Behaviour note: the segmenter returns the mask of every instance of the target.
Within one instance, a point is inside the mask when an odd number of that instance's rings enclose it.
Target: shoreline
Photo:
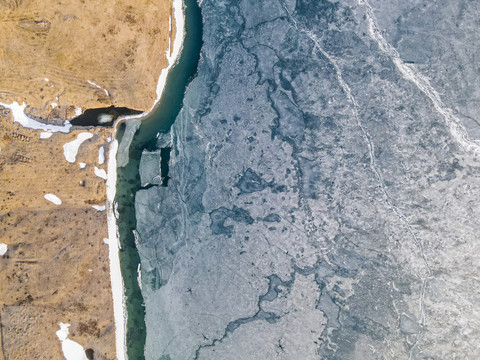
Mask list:
[[[168,62],[168,66],[161,71],[157,85],[157,97],[151,109],[139,115],[133,115],[121,117],[117,120],[113,126],[112,141],[109,148],[107,172],[107,205],[108,237],[110,272],[113,302],[117,360],[128,360],[126,342],[128,313],[127,313],[124,282],[121,271],[120,256],[119,258],[120,243],[115,211],[115,198],[117,191],[116,187],[117,183],[117,156],[119,144],[116,138],[117,128],[120,124],[129,120],[138,120],[142,121],[154,111],[157,104],[160,100],[166,86],[167,77],[169,72],[176,63],[183,49],[183,45],[185,34],[185,16],[183,0],[173,0],[173,12],[176,27],[175,38],[173,42],[173,52],[169,46],[166,53]]]

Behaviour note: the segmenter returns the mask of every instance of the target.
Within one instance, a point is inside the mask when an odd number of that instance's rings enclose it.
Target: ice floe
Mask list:
[[[49,193],[48,193],[44,195],[44,198],[49,201],[56,205],[61,205],[62,203],[61,199],[57,196],[53,194]]]
[[[63,126],[42,123],[32,119],[25,115],[24,111],[26,107],[26,103],[22,103],[20,106],[16,101],[11,104],[0,103],[0,106],[9,109],[12,113],[15,122],[19,122],[23,127],[28,128],[47,131],[68,133],[72,126],[69,121],[65,121]]]
[[[56,334],[59,339],[61,343],[62,349],[63,354],[66,360],[88,360],[83,346],[79,344],[72,340],[68,339],[69,329],[70,324],[61,322],[57,324],[60,326],[60,330],[57,331]]]
[[[93,137],[93,134],[88,132],[83,132],[78,134],[76,139],[67,143],[63,145],[64,153],[65,158],[68,162],[73,163],[75,162],[77,153],[80,146],[83,142]]]

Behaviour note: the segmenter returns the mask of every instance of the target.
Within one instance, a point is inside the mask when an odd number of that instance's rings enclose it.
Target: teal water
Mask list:
[[[124,167],[117,169],[117,191],[115,199],[119,216],[117,221],[122,249],[120,256],[122,274],[125,286],[127,310],[128,314],[127,329],[127,355],[130,360],[144,359],[144,351],[146,332],[143,299],[137,280],[137,270],[140,260],[135,244],[133,232],[136,226],[134,201],[136,192],[141,188],[139,172],[139,163],[143,149],[152,150],[156,148],[157,134],[168,131],[175,120],[182,106],[183,99],[186,88],[196,73],[202,42],[202,18],[200,9],[195,0],[184,0],[185,20],[186,31],[182,53],[176,64],[170,71],[168,75],[165,89],[161,99],[149,116],[144,119],[130,146],[129,155],[129,163]],[[124,124],[121,125],[117,134],[117,140],[121,140],[124,130]]]

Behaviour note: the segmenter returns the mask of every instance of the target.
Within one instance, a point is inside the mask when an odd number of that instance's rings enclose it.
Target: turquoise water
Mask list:
[[[152,150],[156,148],[157,133],[168,131],[175,120],[181,108],[186,87],[193,78],[196,72],[202,44],[202,19],[200,9],[195,0],[184,0],[186,32],[181,56],[175,66],[170,70],[164,92],[161,99],[152,112],[142,123],[131,144],[129,154],[129,162],[127,166],[117,169],[117,191],[115,199],[119,216],[117,221],[122,249],[120,255],[122,274],[124,280],[128,315],[127,330],[127,352],[129,360],[144,359],[144,349],[146,333],[144,314],[143,298],[137,280],[137,270],[139,262],[139,256],[135,244],[133,233],[136,226],[134,202],[136,193],[141,187],[139,173],[139,162],[143,149]],[[121,140],[124,130],[124,125],[120,126],[116,139]]]

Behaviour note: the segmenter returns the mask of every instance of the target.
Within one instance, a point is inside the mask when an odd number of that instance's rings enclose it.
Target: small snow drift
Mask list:
[[[99,169],[99,168],[95,166],[94,171],[95,175],[105,180],[107,179],[107,174],[105,170],[103,169]]]
[[[4,243],[0,243],[0,256],[1,256],[5,255],[8,249],[8,246]]]
[[[60,326],[60,330],[57,331],[56,334],[59,339],[61,343],[62,349],[63,354],[66,360],[88,360],[84,349],[81,345],[77,343],[72,340],[68,339],[68,335],[69,331],[68,328],[71,324],[59,322],[61,323],[57,324]]]
[[[49,193],[48,193],[44,195],[44,198],[49,201],[56,205],[60,205],[62,204],[62,200],[61,202],[60,198],[53,194]]]
[[[68,162],[73,163],[75,162],[77,153],[80,146],[83,142],[93,137],[93,134],[88,132],[83,132],[78,134],[76,139],[67,143],[63,145],[64,153],[65,158]]]

